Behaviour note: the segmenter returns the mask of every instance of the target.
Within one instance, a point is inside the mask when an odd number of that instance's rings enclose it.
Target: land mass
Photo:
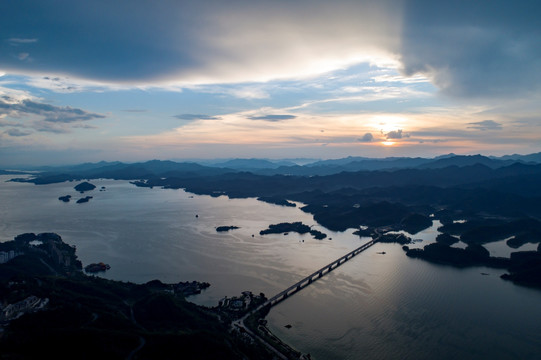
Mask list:
[[[86,191],[90,191],[95,189],[96,187],[96,186],[88,182],[82,182],[74,187],[75,190],[80,192],[83,193]]]
[[[211,284],[196,281],[165,284],[158,280],[142,284],[107,280],[99,277],[85,275],[82,271],[82,264],[77,258],[75,248],[63,242],[60,236],[54,233],[26,233],[18,236],[12,241],[0,243],[0,252],[10,254],[9,259],[0,265],[0,326],[4,330],[0,340],[1,358],[31,359],[40,358],[47,354],[54,354],[57,359],[70,359],[74,357],[118,359],[132,358],[143,359],[170,358],[171,354],[181,354],[185,358],[212,359],[270,359],[274,357],[266,347],[238,332],[230,332],[230,323],[266,300],[264,294],[256,295],[247,292],[227,303],[211,308],[202,307],[186,301],[184,297],[198,293]],[[84,354],[73,355],[74,349],[84,349]]]
[[[93,197],[91,196],[86,196],[86,197],[78,199],[76,202],[77,204],[89,202]]]
[[[61,201],[65,202],[69,202],[71,198],[71,195],[64,195],[66,196],[62,196],[58,198]]]
[[[220,226],[216,228],[217,233],[218,232],[225,232],[230,230],[239,229],[239,227],[237,226]]]
[[[326,238],[327,235],[317,230],[313,229],[306,225],[301,222],[295,222],[291,223],[287,223],[271,224],[268,229],[262,230],[260,231],[260,235],[273,234],[286,234],[290,232],[295,232],[300,234],[304,234],[309,233],[316,239],[320,240]]]

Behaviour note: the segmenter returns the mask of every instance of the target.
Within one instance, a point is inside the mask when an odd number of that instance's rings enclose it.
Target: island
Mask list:
[[[239,227],[237,226],[220,226],[216,228],[217,233],[218,232],[226,232],[230,230],[239,229]]]
[[[78,199],[76,202],[77,204],[89,202],[89,200],[93,198],[92,196],[86,196],[86,197]]]
[[[71,198],[71,195],[64,195],[66,196],[62,196],[58,198],[61,201],[65,202],[69,202]]]
[[[85,182],[80,183],[74,187],[75,190],[81,192],[79,193],[83,193],[86,191],[90,191],[95,189],[96,187],[96,186],[90,183],[85,181]]]
[[[327,237],[327,235],[317,230],[312,229],[307,225],[306,225],[301,222],[294,222],[292,223],[287,223],[271,224],[268,229],[262,230],[260,231],[260,235],[273,234],[286,234],[290,232],[295,232],[300,234],[304,234],[309,233],[316,239],[320,240]]]
[[[105,271],[110,269],[110,265],[109,265],[102,262],[98,263],[92,263],[84,267],[85,272],[90,273],[92,273],[105,272]]]

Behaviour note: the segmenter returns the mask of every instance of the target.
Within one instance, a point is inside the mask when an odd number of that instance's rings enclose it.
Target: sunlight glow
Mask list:
[[[381,143],[385,146],[392,146],[396,143],[395,142],[387,140],[388,141],[384,141]]]

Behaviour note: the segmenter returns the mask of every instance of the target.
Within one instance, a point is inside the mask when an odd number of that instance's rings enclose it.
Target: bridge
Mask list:
[[[376,229],[377,237],[334,261],[328,264],[277,294],[253,310],[244,315],[242,318],[235,321],[231,324],[233,328],[239,328],[251,335],[253,338],[257,339],[278,356],[280,359],[287,360],[289,357],[285,355],[258,335],[251,331],[243,322],[250,316],[267,306],[270,308],[298,292],[329,273],[368,248],[375,244],[379,239],[381,235]]]
[[[328,264],[316,271],[269,299],[259,307],[256,311],[266,306],[272,307],[311,284],[325,275],[329,273],[368,248],[375,244],[379,238],[379,237],[366,243],[329,264]]]

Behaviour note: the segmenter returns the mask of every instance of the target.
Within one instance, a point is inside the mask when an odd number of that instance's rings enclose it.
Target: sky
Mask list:
[[[497,155],[541,152],[541,7],[540,1],[445,1],[411,0],[381,1],[257,0],[143,1],[139,0],[101,1],[21,1],[0,1],[0,166],[53,165],[115,160],[129,162],[157,159],[265,158],[272,159],[411,156],[432,157],[446,153]]]

